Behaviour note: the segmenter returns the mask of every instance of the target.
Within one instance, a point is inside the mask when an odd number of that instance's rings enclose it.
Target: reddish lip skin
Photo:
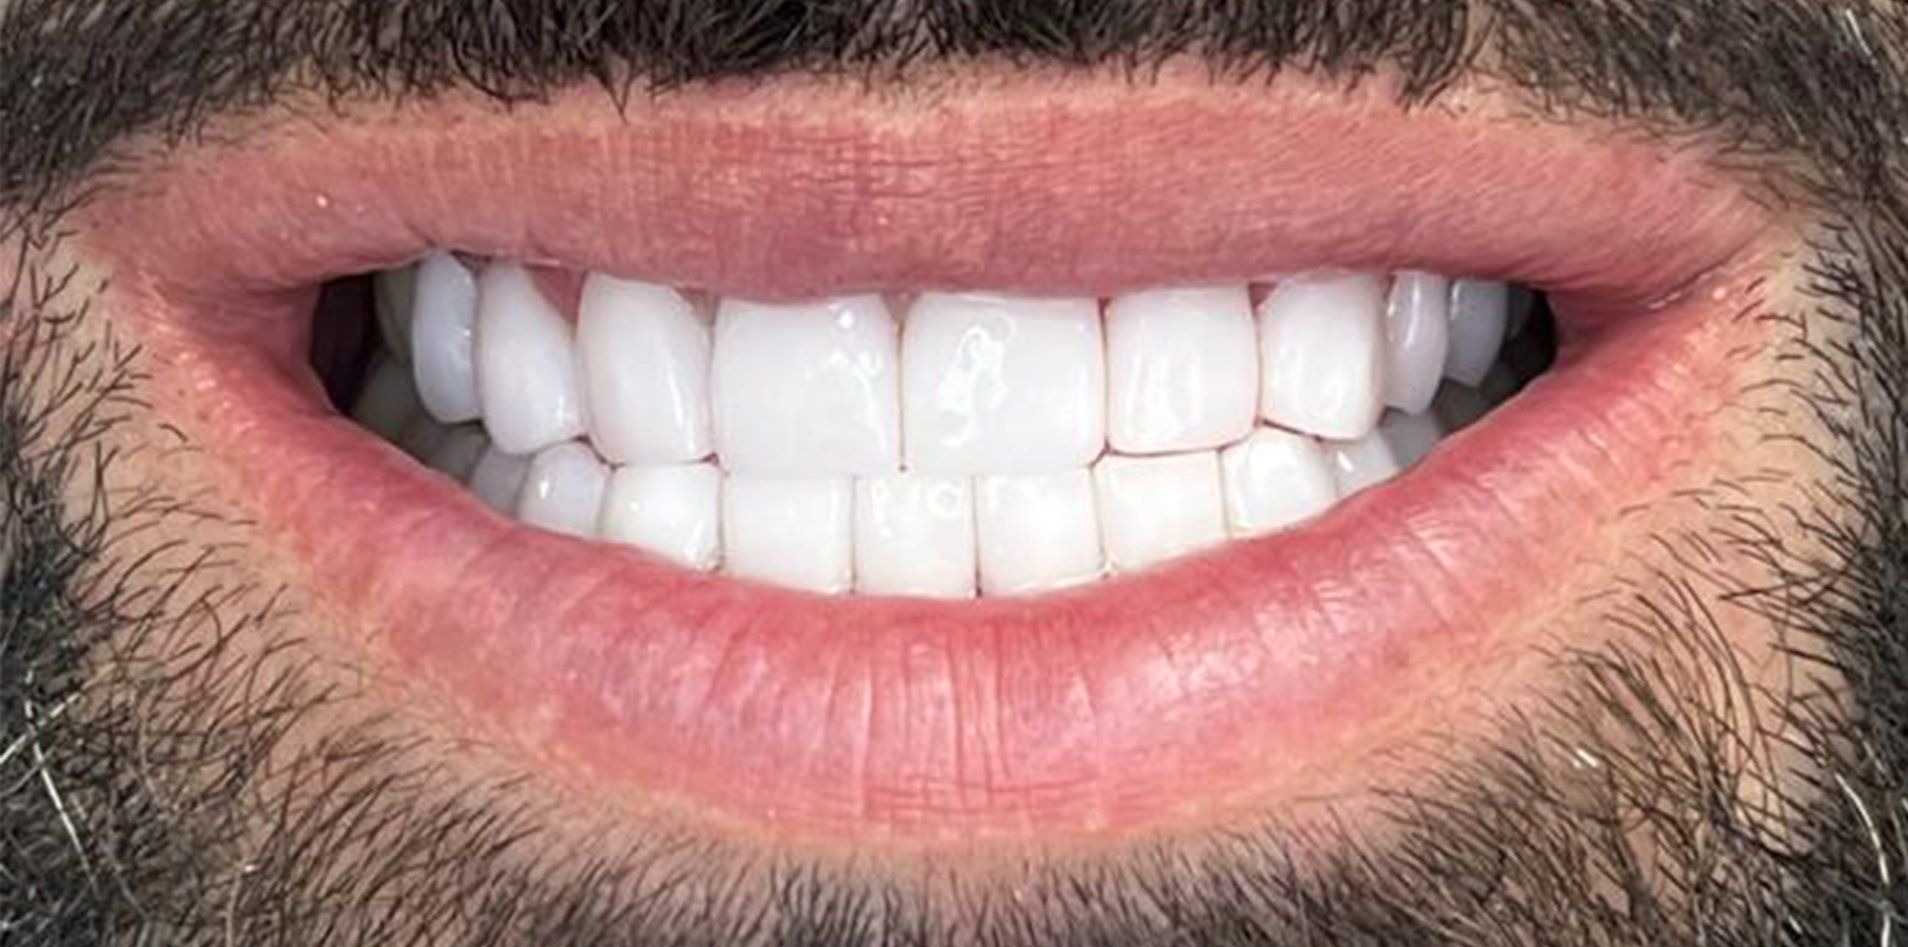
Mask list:
[[[624,123],[590,94],[506,118],[449,102],[388,122],[279,127],[264,146],[172,162],[91,206],[88,246],[117,272],[115,311],[136,314],[155,369],[155,397],[212,459],[358,641],[416,685],[441,690],[486,738],[627,806],[675,805],[721,820],[813,838],[965,839],[1121,831],[1199,819],[1320,784],[1315,774],[1368,746],[1377,723],[1438,705],[1439,689],[1485,687],[1487,656],[1515,650],[1517,625],[1622,508],[1706,451],[1715,402],[1733,389],[1731,352],[1758,330],[1736,318],[1758,292],[1750,266],[1773,222],[1689,158],[1512,122],[1487,106],[1401,114],[1379,93],[1213,89],[1172,76],[1153,90],[1008,85],[889,112],[823,89],[687,93]],[[1574,340],[1557,372],[1402,479],[1352,500],[1306,528],[1069,594],[962,604],[810,596],[677,571],[631,551],[536,533],[507,522],[328,411],[302,364],[303,318],[316,280],[398,261],[436,244],[767,297],[929,286],[1081,291],[1293,271],[1321,264],[1505,275],[1554,290]],[[805,102],[798,119],[769,106]]]

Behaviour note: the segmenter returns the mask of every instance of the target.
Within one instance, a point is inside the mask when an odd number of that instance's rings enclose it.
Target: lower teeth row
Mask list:
[[[1549,363],[1549,329],[1526,331],[1534,297],[1497,283],[1422,275],[1305,274],[1270,284],[1163,290],[1099,300],[968,294],[851,297],[797,305],[702,301],[670,288],[590,276],[572,312],[555,285],[512,263],[477,264],[442,253],[376,278],[381,345],[349,404],[361,424],[464,485],[495,510],[547,530],[638,547],[684,567],[817,592],[957,598],[1038,593],[1141,570],[1221,543],[1289,529],[1414,465],[1439,442],[1506,400]]]

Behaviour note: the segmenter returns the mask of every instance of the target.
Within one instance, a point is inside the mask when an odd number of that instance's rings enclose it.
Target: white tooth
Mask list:
[[[398,436],[397,443],[400,449],[413,458],[422,461],[433,454],[450,433],[450,429],[438,422],[427,413],[419,411]]]
[[[1029,594],[1080,585],[1099,579],[1105,571],[1091,472],[1083,469],[1052,474],[980,477],[976,482],[976,510],[980,583],[984,593],[991,596]]]
[[[1381,432],[1374,432],[1355,441],[1330,442],[1326,446],[1326,452],[1333,464],[1340,492],[1344,496],[1349,496],[1382,483],[1396,476],[1403,468]]]
[[[538,289],[531,274],[519,264],[491,263],[479,277],[479,309],[476,341],[478,385],[486,429],[499,450],[527,455],[582,434],[585,428],[572,326]]]
[[[380,352],[374,359],[366,379],[355,402],[351,413],[354,420],[386,441],[395,442],[422,409],[411,373],[407,366],[387,353]]]
[[[712,451],[709,398],[710,330],[688,299],[669,287],[591,275],[584,286],[579,310],[578,345],[587,395],[592,440],[605,459],[634,464],[674,464],[702,459]]]
[[[1115,571],[1134,572],[1163,561],[1216,545],[1228,537],[1218,455],[1210,451],[1152,457],[1105,456],[1095,467],[1099,520],[1108,561]]]
[[[908,467],[915,472],[946,474],[1048,474],[1087,467],[1103,450],[1106,405],[1105,358],[1097,300],[1081,298],[1045,299],[999,295],[927,293],[917,299],[906,320],[902,349],[904,389],[903,410]]]
[[[1492,410],[1492,406],[1486,398],[1473,388],[1452,381],[1441,386],[1433,407],[1433,412],[1445,431],[1454,433],[1469,427]]]
[[[462,482],[470,475],[489,446],[489,442],[479,426],[464,425],[450,429],[424,459],[427,465],[455,480]]]
[[[1394,279],[1387,306],[1387,357],[1385,365],[1385,403],[1408,413],[1421,413],[1428,409],[1443,375],[1449,348],[1449,312],[1451,289],[1448,278],[1425,273],[1402,272]]]
[[[381,336],[387,348],[391,350],[398,360],[409,363],[411,356],[411,334],[410,327],[413,311],[417,272],[415,263],[382,271],[373,278],[374,301]]]
[[[1450,345],[1445,372],[1447,377],[1474,388],[1480,384],[1497,358],[1505,339],[1509,310],[1508,285],[1502,282],[1471,279],[1457,279],[1452,286]]]
[[[705,571],[715,568],[721,553],[720,511],[722,483],[721,470],[711,463],[661,466],[630,466],[617,469],[611,478],[598,523],[598,532],[604,539],[640,548],[687,568]]]
[[[735,472],[772,477],[878,475],[899,469],[899,382],[895,323],[880,296],[866,295],[798,305],[773,305],[724,299],[716,319],[712,379],[716,446],[723,468]]]
[[[1307,521],[1330,509],[1339,498],[1335,472],[1322,447],[1313,439],[1287,431],[1262,427],[1246,440],[1220,453],[1229,530],[1236,539],[1260,536]]]
[[[792,588],[828,594],[848,593],[853,584],[853,481],[847,478],[781,479],[732,474],[725,479],[722,500],[723,568],[726,574]]]
[[[452,256],[440,251],[431,255],[417,265],[410,339],[418,391],[423,404],[435,418],[445,423],[458,423],[476,419],[482,415],[475,372],[475,328],[477,308],[477,288],[474,276]]]
[[[527,524],[552,531],[586,538],[593,535],[610,474],[609,470],[586,444],[567,442],[544,449],[532,460],[517,503],[517,517]]]
[[[1280,283],[1259,309],[1263,415],[1267,420],[1291,429],[1328,438],[1354,439],[1368,433],[1377,422],[1383,407],[1384,319],[1385,295],[1382,281],[1370,275],[1314,274],[1295,277]]]
[[[472,493],[495,511],[508,516],[514,516],[518,498],[529,472],[531,458],[499,451],[494,445],[487,448],[470,473],[469,486]]]
[[[1401,467],[1408,468],[1414,466],[1432,451],[1444,435],[1433,413],[1409,414],[1393,411],[1388,413],[1381,422],[1379,430]]]
[[[865,594],[967,599],[975,595],[977,562],[972,480],[964,477],[915,474],[901,474],[856,481],[855,532],[856,589]]]
[[[1116,297],[1108,304],[1105,321],[1108,395],[1107,440],[1113,449],[1139,455],[1215,448],[1246,437],[1253,427],[1258,399],[1258,361],[1255,324],[1249,294],[1245,285],[1157,290]]]

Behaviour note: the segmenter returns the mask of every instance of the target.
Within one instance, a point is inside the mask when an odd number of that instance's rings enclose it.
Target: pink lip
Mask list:
[[[1087,833],[1169,823],[1332,786],[1330,772],[1482,687],[1531,642],[1528,621],[1609,521],[1709,450],[1714,405],[1732,389],[1730,349],[1762,330],[1734,316],[1760,291],[1752,268],[1771,221],[1689,158],[1505,121],[1489,108],[1399,114],[1375,91],[1348,98],[1285,90],[1211,91],[1173,77],[1154,90],[995,87],[876,122],[850,95],[821,90],[692,93],[625,121],[587,95],[509,117],[454,103],[364,125],[278,128],[263,148],[217,151],[157,170],[93,206],[90,246],[118,271],[119,311],[139,314],[162,403],[228,476],[232,492],[309,572],[303,578],[348,631],[414,684],[450,697],[469,730],[631,806],[678,805],[721,819],[818,837],[865,831],[903,839],[1011,837],[1027,831]],[[319,278],[386,265],[436,244],[776,298],[855,288],[974,287],[1087,291],[1333,266],[1498,274],[1553,289],[1571,344],[1556,372],[1404,477],[1301,529],[1071,594],[960,604],[808,596],[677,571],[633,552],[537,533],[505,521],[329,412],[301,364],[302,315]]]

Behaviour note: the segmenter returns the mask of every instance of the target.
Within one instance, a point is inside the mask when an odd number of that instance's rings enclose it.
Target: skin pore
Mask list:
[[[0,7],[0,487],[0,933],[25,944],[933,944],[1821,944],[1881,942],[1904,898],[1908,745],[1908,439],[1908,181],[1904,179],[1908,14],[1895,4],[1728,0],[1023,3],[550,2],[500,6],[445,0],[396,5],[224,0],[146,5],[30,0]],[[961,68],[1096,67],[1148,83],[1154,65],[1180,57],[1211,65],[1218,83],[1261,83],[1292,69],[1332,83],[1382,76],[1410,108],[1433,108],[1466,83],[1507,89],[1540,121],[1682,146],[1699,141],[1797,225],[1741,316],[1758,344],[1740,357],[1705,459],[1647,498],[1575,575],[1559,577],[1553,646],[1531,657],[1530,688],[1478,700],[1469,737],[1400,746],[1357,821],[1260,819],[1080,848],[991,852],[984,865],[784,849],[685,825],[613,826],[533,773],[473,762],[423,694],[393,701],[391,684],[325,635],[326,615],[155,392],[134,321],[100,302],[108,281],[72,224],[92,197],[286,102],[382,103],[464,91],[519,101],[588,83],[632,108],[702,82],[811,72],[866,80],[873,96]]]

